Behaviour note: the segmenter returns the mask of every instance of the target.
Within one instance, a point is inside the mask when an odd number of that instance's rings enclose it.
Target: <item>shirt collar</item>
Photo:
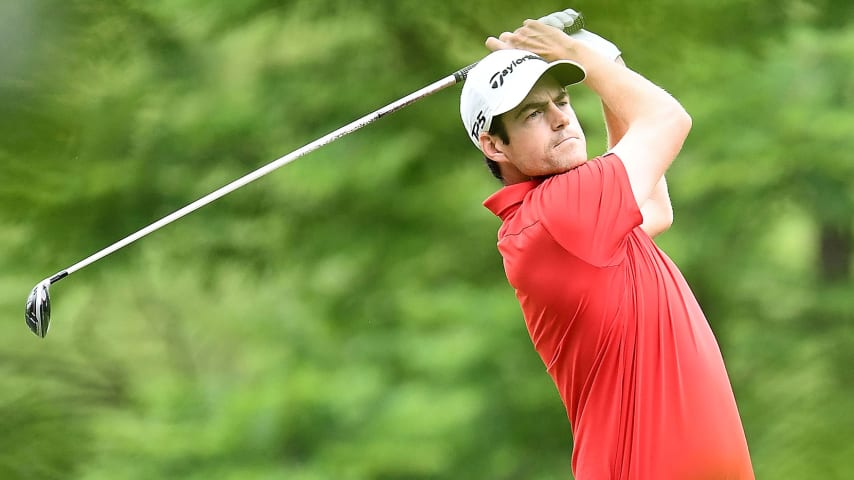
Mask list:
[[[541,180],[532,180],[524,182],[518,183],[506,186],[499,190],[484,201],[483,205],[503,221],[513,214],[521,203],[527,194],[541,183]]]

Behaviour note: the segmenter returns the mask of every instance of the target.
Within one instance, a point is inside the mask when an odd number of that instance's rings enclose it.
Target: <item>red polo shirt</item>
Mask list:
[[[515,289],[531,338],[566,407],[574,436],[573,471],[578,480],[741,480],[754,478],[742,425],[719,348],[698,303],[677,267],[640,228],[642,218],[622,163],[614,154],[596,158],[566,173],[545,179],[506,186],[483,203],[502,220],[498,243],[509,282]]]

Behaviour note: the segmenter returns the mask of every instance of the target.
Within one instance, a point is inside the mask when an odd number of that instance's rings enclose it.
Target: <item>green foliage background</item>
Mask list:
[[[683,268],[719,337],[741,410],[758,478],[854,478],[854,369],[854,283],[852,279],[854,151],[854,4],[842,0],[601,1],[469,2],[298,0],[199,1],[12,0],[0,4],[0,421],[0,479],[556,479],[569,477],[571,440],[562,405],[533,350],[494,245],[498,222],[479,203],[498,187],[467,140],[458,117],[458,87],[441,92],[311,154],[74,275],[51,289],[55,319],[49,338],[39,341],[23,326],[23,300],[38,281],[259,166],[482,57],[484,37],[515,28],[522,20],[570,7],[584,11],[593,30],[620,44],[628,64],[676,95],[694,117],[693,133],[668,176],[677,220],[659,242]],[[580,87],[572,94],[594,150],[605,142],[596,98]]]

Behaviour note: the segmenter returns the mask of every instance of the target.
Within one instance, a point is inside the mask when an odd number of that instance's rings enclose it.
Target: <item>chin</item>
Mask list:
[[[561,166],[561,173],[571,170],[580,166],[587,162],[587,157],[580,157],[578,158],[570,159]]]
[[[579,165],[573,165],[571,166],[567,166],[557,167],[548,171],[545,171],[536,175],[532,175],[532,178],[538,178],[542,179],[561,174],[565,173],[573,169]]]
[[[569,166],[570,165],[569,169],[575,168],[587,162],[588,158],[586,152],[582,155],[576,155],[568,161]]]

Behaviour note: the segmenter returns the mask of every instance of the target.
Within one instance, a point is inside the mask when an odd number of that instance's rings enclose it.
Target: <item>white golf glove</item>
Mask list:
[[[600,36],[584,29],[581,29],[569,34],[572,38],[583,42],[596,51],[612,60],[616,60],[622,53],[616,45]],[[542,23],[564,30],[572,31],[573,29],[569,28],[581,14],[572,9],[566,9],[566,10],[553,13],[539,19]]]

